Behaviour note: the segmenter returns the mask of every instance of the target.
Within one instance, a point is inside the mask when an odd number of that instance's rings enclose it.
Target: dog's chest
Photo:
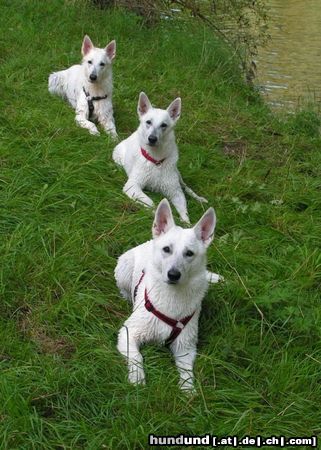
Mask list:
[[[137,305],[133,314],[129,317],[125,323],[126,326],[130,325],[131,330],[136,334],[136,339],[142,343],[147,342],[153,342],[162,343],[166,341],[169,337],[172,331],[172,327],[162,321],[150,312],[146,310],[145,306],[141,307],[142,306]]]
[[[88,116],[89,120],[96,121],[98,121],[100,117],[104,117],[107,108],[106,107],[106,99],[101,99],[99,100],[87,100]]]
[[[139,160],[137,169],[137,176],[139,180],[140,185],[152,191],[156,190],[157,191],[162,190],[163,187],[167,186],[171,183],[171,179],[170,175],[173,168],[169,166],[167,162],[157,165],[151,162]]]
[[[195,336],[201,299],[193,305],[189,302],[189,308],[182,301],[174,296],[166,293],[161,298],[154,282],[151,283],[153,287],[151,288],[146,285],[144,281],[144,271],[135,274],[135,283],[132,287],[133,311],[131,315],[124,324],[129,327],[135,335],[135,337],[140,343],[149,342],[153,342],[164,343],[171,335],[175,327],[171,323],[182,320],[191,315],[191,320],[189,319],[183,334],[180,337],[180,339],[188,340]],[[159,318],[159,312],[164,318]]]

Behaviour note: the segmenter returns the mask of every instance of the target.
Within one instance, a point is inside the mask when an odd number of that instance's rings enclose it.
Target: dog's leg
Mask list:
[[[194,386],[193,382],[194,378],[193,371],[193,367],[196,355],[196,347],[186,347],[177,345],[177,341],[176,343],[175,340],[171,347],[175,360],[176,365],[178,369],[180,377],[179,385],[182,390],[190,392],[194,390]]]
[[[190,224],[189,217],[187,212],[187,208],[186,199],[184,194],[182,190],[178,187],[174,192],[168,193],[168,197],[177,210],[179,214],[182,221],[188,223],[186,224]]]
[[[121,293],[124,298],[130,301],[132,300],[131,295],[132,280],[134,267],[134,251],[130,250],[120,256],[114,272],[117,285]]]
[[[81,127],[89,130],[90,134],[94,135],[98,135],[100,134],[95,124],[86,119],[86,118],[85,114],[77,112],[75,119],[78,125]]]
[[[112,155],[112,157],[116,164],[123,166],[124,166],[124,162],[126,150],[125,145],[124,147],[123,143],[119,143],[114,149]]]
[[[98,135],[100,134],[95,124],[87,119],[88,112],[88,107],[87,100],[85,95],[82,91],[81,94],[77,100],[77,103],[75,108],[76,114],[76,115],[75,119],[77,124],[81,127],[86,129],[89,130],[90,134],[94,135]]]
[[[141,203],[148,207],[153,207],[154,205],[153,201],[143,192],[141,187],[137,184],[137,182],[132,179],[128,179],[126,183],[123,188],[123,192],[126,193],[128,197],[132,198],[132,199]]]
[[[118,133],[117,135],[115,124],[113,120],[108,120],[108,122],[103,122],[102,125],[104,128],[105,132],[111,136],[113,138],[111,139],[117,140],[118,138]]]
[[[110,135],[112,138],[116,140],[118,137],[116,130],[112,109],[110,113],[111,114],[102,117],[99,121],[103,127],[106,133]]]
[[[117,347],[119,351],[127,360],[129,373],[128,374],[128,378],[130,383],[137,384],[145,384],[145,374],[143,368],[143,358],[139,350],[137,343],[134,338],[134,334],[130,327],[124,325],[121,329],[118,336],[118,343]]]
[[[213,284],[225,281],[223,276],[220,275],[209,271],[206,271],[206,277],[208,282]]]

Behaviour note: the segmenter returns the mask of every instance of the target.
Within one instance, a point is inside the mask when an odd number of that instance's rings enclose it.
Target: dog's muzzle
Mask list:
[[[171,284],[177,284],[179,280],[181,277],[181,272],[176,269],[170,269],[167,274],[168,279],[168,283]]]
[[[154,145],[156,144],[158,139],[157,138],[155,135],[151,135],[148,137],[148,141],[150,145]]]

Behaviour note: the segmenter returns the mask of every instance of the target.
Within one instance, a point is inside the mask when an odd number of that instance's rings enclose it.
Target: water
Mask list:
[[[256,82],[267,101],[274,109],[289,110],[294,110],[310,101],[321,105],[321,0],[267,0],[270,10],[270,26],[269,31],[272,38],[266,48],[262,48],[256,61],[258,72]]]

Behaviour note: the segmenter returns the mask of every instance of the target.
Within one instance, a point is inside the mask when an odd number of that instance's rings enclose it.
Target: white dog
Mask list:
[[[170,344],[180,375],[180,385],[182,389],[193,390],[193,364],[195,359],[198,330],[198,321],[201,309],[201,303],[208,287],[208,281],[218,282],[221,277],[206,270],[206,251],[213,238],[216,220],[214,209],[210,208],[193,228],[185,229],[175,225],[169,203],[165,198],[160,203],[156,212],[153,227],[153,239],[126,252],[119,259],[115,271],[115,278],[122,295],[133,302],[133,311],[120,330],[118,338],[118,349],[127,359],[129,371],[129,381],[135,384],[146,382],[143,367],[143,359],[139,349],[141,344],[152,341]]]
[[[175,142],[174,127],[180,116],[181,108],[181,98],[175,99],[166,110],[153,108],[146,94],[141,92],[139,97],[138,108],[138,113],[140,120],[140,125],[134,133],[115,147],[113,154],[114,161],[124,167],[129,179],[124,186],[123,190],[129,197],[138,201],[149,207],[153,207],[153,201],[143,192],[144,188],[161,193],[173,203],[183,221],[189,223],[185,196],[182,189],[201,202],[207,202],[206,198],[200,197],[184,184],[176,165],[178,160],[178,150]]]
[[[82,127],[88,129],[91,134],[99,135],[99,132],[94,122],[100,123],[108,134],[116,139],[117,135],[113,116],[112,97],[112,62],[115,57],[116,51],[116,42],[113,40],[103,49],[95,47],[87,35],[83,38],[82,49],[83,60],[82,64],[74,65],[68,69],[53,73],[49,77],[49,84],[48,86],[50,93],[59,95],[69,102],[76,112],[76,122]]]

